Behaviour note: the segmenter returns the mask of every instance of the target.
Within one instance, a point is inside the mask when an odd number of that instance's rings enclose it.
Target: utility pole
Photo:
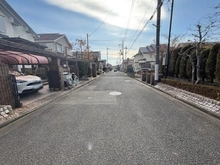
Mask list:
[[[129,48],[125,47],[125,51],[126,49],[125,54],[125,61],[127,58],[127,49]]]
[[[124,71],[124,39],[122,39],[122,71]]]
[[[108,62],[108,50],[109,48],[107,46],[107,64]]]
[[[87,36],[87,49],[88,57],[88,61],[90,61],[90,58],[89,55],[90,57],[89,52],[89,46],[88,33]]]
[[[125,62],[126,60],[125,67],[126,71],[127,69],[128,64],[127,55],[127,49],[129,48],[125,47]]]
[[[158,0],[157,11],[157,17],[156,32],[156,54],[155,69],[155,80],[154,85],[156,85],[158,83],[159,79],[159,58],[160,42],[160,24],[161,12],[161,8],[162,4],[161,0]]]
[[[166,68],[165,73],[165,80],[167,78],[168,74],[169,59],[170,55],[170,42],[171,34],[172,22],[173,10],[174,0],[172,0],[171,9],[170,21],[169,30],[168,40],[167,51],[165,61],[165,67],[166,65],[165,70]]]

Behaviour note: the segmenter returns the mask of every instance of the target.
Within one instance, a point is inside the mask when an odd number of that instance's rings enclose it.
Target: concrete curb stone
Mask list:
[[[144,81],[140,81],[142,80],[139,78],[134,78],[137,80],[160,91],[169,95],[177,99],[194,107],[214,117],[218,119],[220,119],[220,102],[203,96],[193,93],[176,88],[170,86],[165,84],[159,83],[158,84],[154,86],[149,84]]]

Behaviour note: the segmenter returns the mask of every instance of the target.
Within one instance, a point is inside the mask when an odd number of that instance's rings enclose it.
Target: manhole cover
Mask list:
[[[112,92],[111,92],[108,94],[116,96],[117,95],[121,95],[121,93],[116,91]]]

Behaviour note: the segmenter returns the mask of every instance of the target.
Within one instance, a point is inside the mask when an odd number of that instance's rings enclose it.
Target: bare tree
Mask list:
[[[218,4],[217,5],[213,7],[214,11],[212,14],[210,14],[207,16],[209,21],[212,22],[213,22],[213,30],[214,28],[213,32],[213,36],[215,36],[212,38],[219,40],[220,32],[220,28],[219,30],[220,24],[220,3]]]
[[[191,64],[192,72],[192,76],[191,81],[194,85],[195,79],[195,63],[196,59],[195,59],[193,54],[194,50],[195,49],[193,45],[190,44],[182,48],[178,54],[182,56],[182,59],[184,55],[188,56],[190,60]]]
[[[178,35],[173,35],[172,33],[172,38],[170,40],[170,47],[173,48],[177,47],[177,46],[185,35],[180,34]],[[168,35],[164,34],[162,35],[167,41],[168,39]]]
[[[76,52],[76,55],[79,51],[80,53],[80,59],[83,59],[84,57],[84,53],[86,50],[86,40],[84,39],[76,39],[74,44],[73,45],[75,46],[73,46]]]
[[[196,73],[197,81],[196,79],[196,84],[200,83],[201,82],[200,69],[201,54],[200,54],[202,49],[205,44],[205,41],[208,39],[210,39],[213,31],[212,31],[215,26],[216,21],[210,20],[210,21],[207,25],[203,25],[200,23],[197,24],[195,30],[190,30],[193,32],[192,35],[194,39],[193,44],[194,47],[196,52],[196,57],[197,61],[196,68],[197,68]]]

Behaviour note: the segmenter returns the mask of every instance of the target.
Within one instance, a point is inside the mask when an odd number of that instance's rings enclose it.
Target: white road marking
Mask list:
[[[87,148],[88,146],[88,150],[92,150],[93,146],[92,143],[89,142]]]
[[[108,93],[111,95],[121,95],[121,93],[116,91]]]

